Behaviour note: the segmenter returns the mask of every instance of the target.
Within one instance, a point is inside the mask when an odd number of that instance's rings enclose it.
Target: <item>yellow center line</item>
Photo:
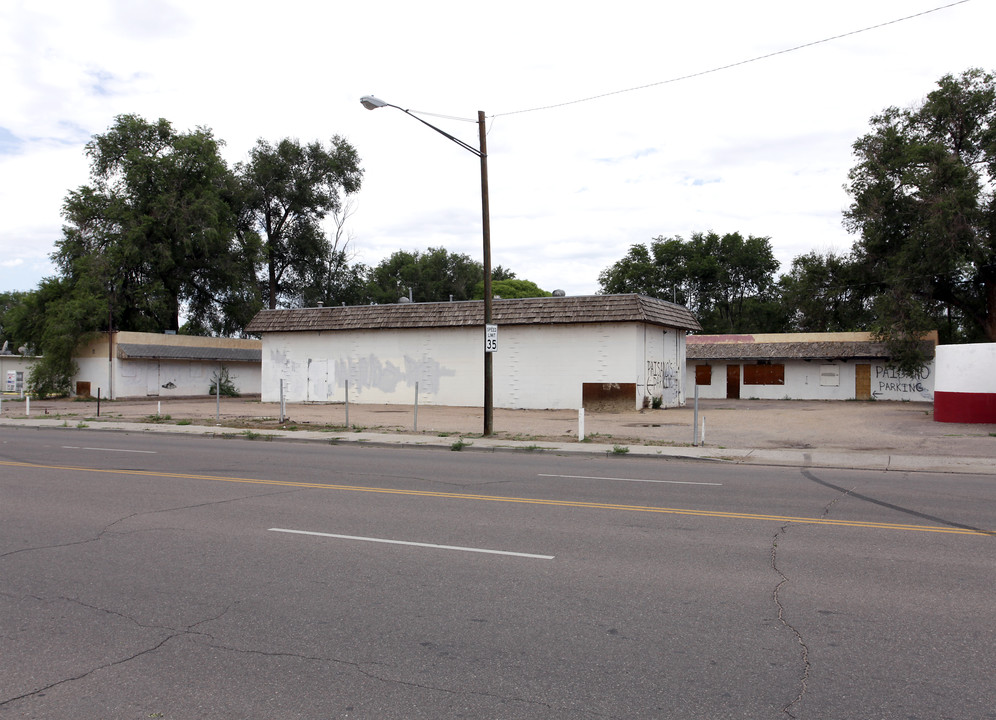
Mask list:
[[[983,536],[996,536],[996,532],[966,528],[861,521],[835,520],[823,518],[799,517],[735,512],[715,511],[564,500],[555,500],[404,489],[399,489],[249,478],[138,470],[123,470],[0,461],[0,466],[66,471],[212,481],[312,489],[316,489],[452,499],[527,504],[588,509],[602,509],[728,519],[757,520],[784,523],[789,522],[830,526],[897,530]]]

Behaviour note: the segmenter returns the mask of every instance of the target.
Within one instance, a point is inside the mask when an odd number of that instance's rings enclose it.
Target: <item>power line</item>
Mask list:
[[[958,0],[952,3],[896,19],[796,46],[706,70],[670,79],[560,103],[503,113],[497,113],[492,117],[520,114],[548,110],[596,100],[604,98],[682,81],[730,69],[848,37],[920,17],[966,3],[971,0]]]

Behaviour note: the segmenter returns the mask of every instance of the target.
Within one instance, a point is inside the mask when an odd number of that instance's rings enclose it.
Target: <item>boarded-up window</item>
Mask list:
[[[821,365],[820,382],[820,386],[839,387],[839,366],[833,365]]]
[[[784,364],[762,364],[757,365],[743,365],[743,385],[784,385]]]
[[[695,381],[696,385],[711,385],[711,365],[695,365]]]

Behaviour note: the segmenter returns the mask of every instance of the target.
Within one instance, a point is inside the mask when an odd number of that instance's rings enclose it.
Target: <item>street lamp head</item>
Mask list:
[[[367,110],[372,110],[389,105],[388,103],[372,95],[361,97],[360,102]]]

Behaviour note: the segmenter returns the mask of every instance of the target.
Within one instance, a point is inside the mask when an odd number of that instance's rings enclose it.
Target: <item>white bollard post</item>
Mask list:
[[[584,440],[585,436],[585,426],[584,421],[585,417],[585,413],[583,408],[578,409],[578,441],[580,442]]]
[[[285,412],[284,387],[284,381],[281,377],[279,388],[279,421],[281,424],[284,422]]]
[[[695,386],[694,403],[693,430],[693,446],[699,446],[698,431],[698,410],[699,390],[698,385]]]
[[[345,423],[347,430],[350,428],[349,415],[349,383],[348,378],[345,382]]]
[[[26,415],[30,417],[30,395],[25,396],[25,401]]]
[[[417,433],[418,431],[418,398],[419,384],[417,380],[415,383],[415,390],[414,413],[414,420],[413,431]]]
[[[702,445],[704,445],[706,441],[705,439],[706,435],[706,424],[705,415],[702,418],[702,425],[700,443]]]

